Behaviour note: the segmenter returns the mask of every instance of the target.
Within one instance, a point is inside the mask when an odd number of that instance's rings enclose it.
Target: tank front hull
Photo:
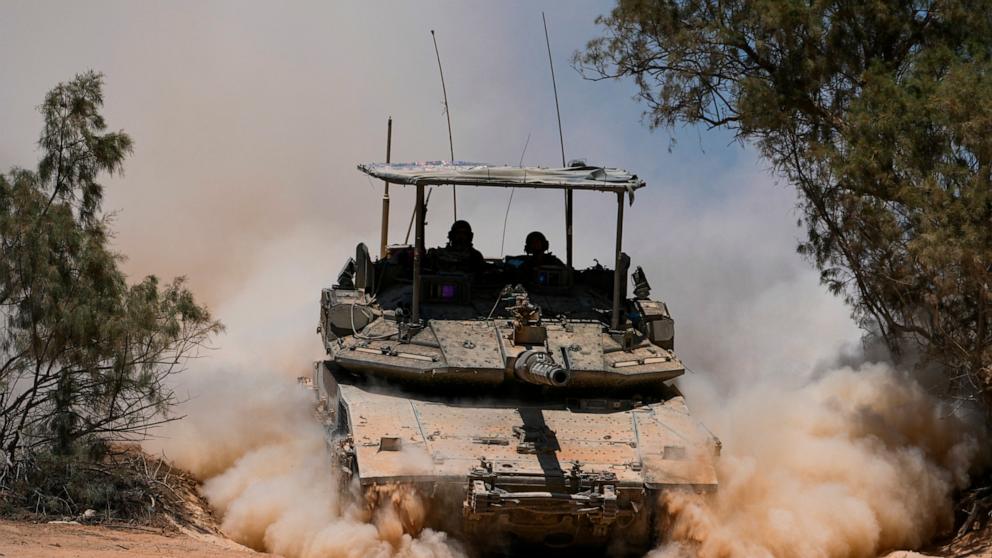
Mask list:
[[[360,487],[371,506],[402,501],[393,495],[414,493],[424,517],[404,524],[408,529],[435,527],[467,542],[485,542],[482,548],[496,553],[507,552],[520,545],[535,545],[545,548],[610,550],[615,555],[642,553],[652,542],[659,495],[668,490],[715,491],[715,438],[690,416],[680,397],[654,404],[608,401],[490,401],[431,398],[386,391],[366,384],[347,383],[347,375],[335,375],[325,367],[326,374],[315,382],[329,412],[330,437],[348,485]]]
[[[585,495],[536,490],[538,486],[522,487],[518,484],[497,482],[493,490],[472,491],[473,477],[466,477],[462,482],[442,481],[399,482],[388,484],[363,486],[363,493],[371,518],[382,506],[395,506],[391,513],[400,517],[405,528],[414,534],[425,528],[442,531],[467,546],[470,554],[480,556],[512,556],[541,550],[546,554],[566,553],[570,556],[585,553],[614,556],[642,556],[655,543],[657,494],[639,487],[620,488],[617,501],[603,503],[590,502]],[[424,515],[417,518],[403,517],[404,510],[411,508],[424,511]]]

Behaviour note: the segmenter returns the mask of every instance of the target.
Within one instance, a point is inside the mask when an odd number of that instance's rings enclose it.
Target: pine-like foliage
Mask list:
[[[102,105],[102,76],[90,71],[52,89],[40,108],[45,123],[39,143],[42,156],[37,172],[17,168],[0,175],[0,470],[33,449],[66,454],[79,450],[81,442],[102,442],[140,437],[155,425],[173,418],[166,413],[177,400],[165,379],[177,371],[222,327],[193,297],[180,278],[163,286],[154,276],[130,286],[118,266],[120,258],[109,246],[107,222],[100,212],[102,188],[97,181],[101,174],[119,173],[133,142],[124,132],[108,132],[99,111]]]
[[[847,298],[864,329],[881,336],[894,352],[908,348],[946,369],[948,395],[981,398],[992,411],[992,65],[992,2],[985,0],[810,1],[764,0],[621,0],[609,15],[599,18],[604,33],[576,55],[576,64],[590,78],[633,78],[647,107],[646,118],[652,127],[691,123],[733,129],[741,140],[753,142],[776,169],[797,188],[808,237],[798,248],[819,268],[824,283]]]

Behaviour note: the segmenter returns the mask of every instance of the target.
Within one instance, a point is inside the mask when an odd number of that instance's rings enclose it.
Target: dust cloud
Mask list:
[[[695,412],[722,438],[724,450],[718,465],[720,488],[715,498],[680,493],[666,495],[661,503],[668,513],[669,541],[649,556],[655,558],[870,557],[891,549],[918,548],[953,526],[953,491],[967,486],[970,471],[983,460],[976,423],[933,398],[912,378],[881,362],[831,370],[799,388],[786,388],[773,381],[759,382],[726,398],[702,385],[688,386],[690,400],[695,401]]]
[[[384,486],[372,495],[374,506],[368,506],[357,496],[357,487],[343,487],[327,447],[324,432],[313,415],[315,401],[312,392],[275,374],[252,374],[214,371],[200,374],[198,378],[188,380],[196,394],[184,407],[188,419],[171,424],[162,436],[145,444],[146,449],[165,453],[176,465],[188,470],[203,481],[202,492],[222,520],[221,527],[225,534],[243,545],[289,558],[427,557],[450,558],[464,555],[458,545],[442,533],[423,528],[428,503],[411,491]]]

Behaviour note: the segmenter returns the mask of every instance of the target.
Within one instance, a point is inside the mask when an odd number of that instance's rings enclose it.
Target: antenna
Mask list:
[[[449,149],[451,162],[454,163],[453,146],[451,127],[450,112],[447,98],[442,66],[440,58],[434,30],[430,30],[437,58],[442,88],[444,103],[444,111],[447,119],[447,123],[449,138]],[[453,196],[453,208],[454,220],[457,221],[457,198],[456,187],[452,184]]]
[[[552,57],[551,53],[549,36],[545,14],[542,10],[542,19],[544,26],[545,35],[552,81],[554,94],[557,118],[560,142],[562,165],[563,169],[566,165],[561,120],[557,89]]]
[[[430,30],[436,54],[442,87],[444,110],[446,116],[449,136],[449,153],[451,162],[454,162],[452,133],[451,128],[450,114],[446,92],[446,88],[443,76],[443,70],[440,58],[434,29]],[[416,207],[409,222],[405,237],[404,244],[409,244],[409,240],[416,216]],[[454,220],[457,221],[457,198],[456,187],[452,184],[453,192],[453,210]],[[433,185],[427,189],[426,198],[424,201],[424,208],[425,214],[433,189]]]
[[[567,167],[566,163],[560,111],[556,81],[553,64],[553,60],[550,47],[550,41],[545,13],[542,10],[542,19],[544,26],[545,36],[554,94],[561,152],[562,168]],[[572,208],[573,204],[573,192],[571,188],[566,188],[565,193],[566,249],[566,263],[568,267],[572,267],[573,261],[572,232],[573,228]]]
[[[505,213],[501,241],[501,250],[500,255],[503,256],[504,252],[506,230],[509,211],[512,203],[513,196],[515,192],[515,186],[510,192]],[[522,163],[528,146],[531,135],[532,134],[528,133],[521,155],[518,165],[518,167],[522,167]]]
[[[380,258],[385,258],[387,254],[387,246],[389,222],[389,207],[390,203],[389,192],[390,183],[385,180],[382,201],[381,231],[380,248]],[[387,122],[386,164],[390,164],[391,154],[392,120],[390,115]]]
[[[522,153],[520,159],[518,163],[518,167],[522,167],[522,162],[524,158],[529,142],[531,135],[532,134],[528,133]]]
[[[415,207],[410,219],[406,233],[405,237],[404,244],[409,244],[409,240],[410,236],[414,223],[416,215],[416,207]],[[426,209],[429,204],[431,194],[433,190],[433,186],[428,188],[424,204],[425,204],[424,210],[426,214]]]

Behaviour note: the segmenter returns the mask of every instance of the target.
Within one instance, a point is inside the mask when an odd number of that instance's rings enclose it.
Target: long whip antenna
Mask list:
[[[550,41],[545,13],[542,10],[542,19],[544,26],[545,36],[554,94],[560,143],[562,167],[565,168],[566,164],[562,126],[556,80],[554,71],[553,60],[550,47]],[[572,267],[573,261],[572,233],[573,227],[573,192],[571,188],[566,188],[565,193],[565,217],[566,239],[566,263],[568,267]]]
[[[557,119],[560,141],[562,165],[563,169],[566,165],[561,118],[559,104],[557,89],[552,56],[550,46],[550,42],[545,13],[542,11],[542,19],[544,27],[548,55],[553,87],[555,102]]]
[[[432,37],[438,64],[442,88],[444,104],[444,111],[446,116],[449,138],[449,148],[450,160],[454,163],[453,146],[450,113],[443,74],[443,71],[434,30],[430,31]],[[452,184],[453,202],[453,208],[454,220],[457,220],[457,198],[456,187]]]
[[[505,243],[505,235],[507,226],[508,216],[515,191],[515,186],[511,191],[509,195],[505,213],[501,241],[501,248],[500,255],[503,256]],[[518,166],[522,168],[522,163],[528,146],[531,134],[528,133],[522,152]]]

